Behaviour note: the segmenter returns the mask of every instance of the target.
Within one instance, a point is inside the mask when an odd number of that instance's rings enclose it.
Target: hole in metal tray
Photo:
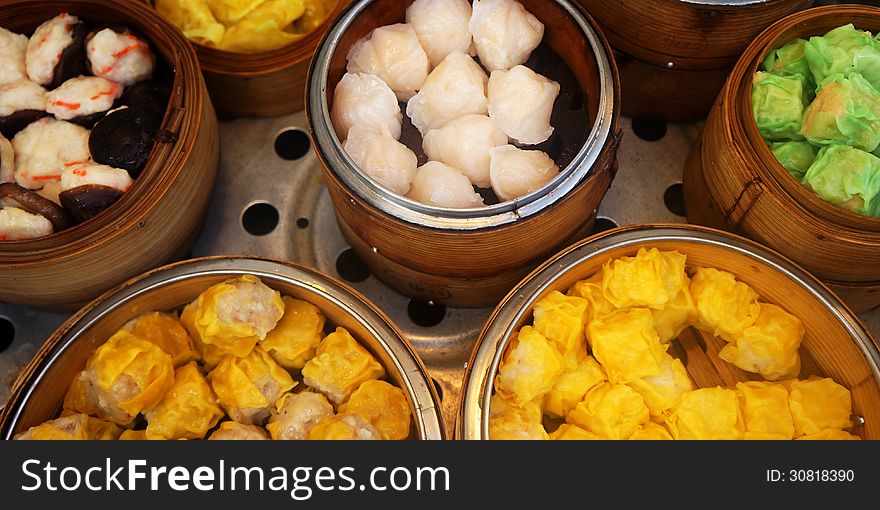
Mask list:
[[[352,249],[347,249],[340,254],[336,260],[336,269],[338,274],[344,279],[349,282],[356,283],[364,281],[370,277],[371,273],[369,269],[366,265]]]
[[[667,188],[664,193],[664,203],[669,211],[679,216],[686,216],[686,212],[683,191],[683,183],[675,183]]]
[[[305,156],[311,150],[311,144],[309,136],[303,130],[296,128],[292,128],[283,131],[276,137],[274,146],[276,154],[283,159],[290,161],[295,161]]]
[[[4,351],[10,347],[15,337],[15,327],[11,320],[5,317],[0,317],[0,352]]]
[[[410,300],[407,309],[408,316],[417,325],[428,328],[440,324],[446,316],[446,307],[442,305],[438,305],[432,302],[425,302],[414,300]]]
[[[279,213],[276,207],[266,202],[258,202],[252,204],[246,208],[242,216],[242,225],[247,232],[255,236],[264,236],[274,231],[279,222]]]

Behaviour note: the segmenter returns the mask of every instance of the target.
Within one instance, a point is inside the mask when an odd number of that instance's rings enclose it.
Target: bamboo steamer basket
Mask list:
[[[689,221],[734,231],[770,247],[793,259],[822,280],[859,313],[880,305],[880,220],[850,213],[825,202],[802,185],[780,165],[759,134],[752,111],[751,98],[752,78],[766,55],[794,38],[821,35],[838,26],[852,22],[858,27],[874,31],[880,30],[880,8],[849,5],[816,8],[790,16],[773,25],[755,39],[738,62],[720,95],[690,156],[684,171],[685,202]]]
[[[219,165],[219,135],[216,117],[202,80],[194,51],[180,33],[151,9],[134,0],[122,0],[110,3],[100,0],[80,0],[35,2],[24,0],[1,0],[0,5],[0,26],[19,32],[30,33],[42,22],[64,11],[77,15],[91,24],[124,24],[141,32],[149,41],[153,50],[175,70],[171,98],[157,140],[146,167],[128,192],[101,214],[81,224],[47,237],[23,241],[0,242],[0,301],[56,310],[72,310],[121,282],[167,261],[184,256],[197,236],[205,215]]]
[[[128,321],[145,312],[176,310],[194,300],[202,292],[214,284],[246,274],[257,276],[267,285],[285,295],[310,302],[322,310],[329,323],[348,329],[357,340],[369,350],[385,368],[390,381],[403,389],[411,406],[413,439],[438,440],[445,438],[436,392],[424,366],[402,334],[387,316],[361,295],[346,285],[315,270],[284,262],[256,258],[210,257],[190,260],[156,269],[115,288],[93,301],[60,326],[46,342],[31,362],[23,368],[14,382],[9,400],[0,414],[0,439],[10,439],[16,434],[58,416],[70,381],[83,369],[94,351]]]
[[[573,148],[573,161],[563,169],[561,175],[536,192],[515,201],[474,209],[460,210],[432,207],[392,194],[364,175],[347,156],[329,120],[334,88],[345,72],[347,49],[374,28],[401,21],[410,2],[383,0],[359,0],[335,22],[317,51],[310,73],[307,112],[309,127],[342,233],[376,277],[410,297],[458,307],[492,307],[509,289],[545,257],[585,235],[598,206],[610,186],[617,168],[616,155],[619,139],[619,87],[616,68],[606,42],[587,14],[569,0],[522,0],[526,8],[545,23],[544,42],[567,63],[585,95],[586,122],[576,133],[584,142]]]
[[[324,24],[295,43],[273,50],[249,53],[244,53],[221,50],[193,42],[208,90],[218,114],[226,118],[251,117],[271,117],[289,114],[303,110],[307,74],[310,61],[321,38],[331,23],[349,4],[351,0],[337,0],[336,6]],[[155,5],[155,0],[141,0],[151,5]]]
[[[688,266],[703,266],[731,272],[758,292],[764,301],[777,304],[802,319],[806,332],[800,351],[802,365],[800,378],[818,375],[830,377],[852,392],[855,428],[851,432],[865,439],[880,439],[880,353],[873,337],[855,315],[823,284],[789,259],[746,239],[721,231],[689,225],[639,225],[608,231],[571,247],[550,259],[518,285],[497,307],[480,335],[466,372],[456,428],[456,439],[488,439],[489,401],[501,357],[514,334],[531,321],[534,304],[553,290],[565,292],[571,285],[596,273],[607,260],[636,254],[641,247],[675,250],[687,255]],[[760,380],[760,376],[745,372],[721,360],[717,355],[726,342],[690,327],[673,342],[669,351],[683,362],[696,387],[733,386],[739,381]]]
[[[813,5],[811,0],[579,0],[600,25],[615,51],[620,71],[623,90],[623,113],[628,116],[657,118],[673,122],[696,120],[708,113],[730,70],[746,47],[759,32],[780,18]]]

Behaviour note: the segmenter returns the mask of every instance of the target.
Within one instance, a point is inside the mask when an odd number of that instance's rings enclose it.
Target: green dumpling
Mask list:
[[[814,101],[807,109],[803,119],[803,124],[800,132],[808,140],[816,144],[823,145],[838,143],[848,145],[869,152],[875,151],[880,143],[880,93],[875,89],[859,74],[852,74],[848,78],[839,74],[830,77],[820,84],[820,89]]]
[[[802,183],[811,189],[823,200],[856,213],[867,216],[880,217],[880,158],[866,152],[846,146],[838,145],[831,145],[820,150],[816,159],[802,179]]]
[[[837,74],[849,75],[855,73],[859,73],[878,90],[880,90],[880,41],[874,39],[870,32],[856,30],[852,23],[837,28],[820,37],[812,37],[805,46],[805,55],[816,82],[820,84],[830,76]]]
[[[753,113],[760,133],[767,141],[803,140],[800,130],[805,110],[804,87],[804,79],[800,76],[780,76],[765,72],[757,72],[753,81],[752,102]]]
[[[781,76],[800,76],[804,78],[805,90],[810,101],[815,94],[815,84],[805,53],[805,48],[807,41],[799,38],[789,42],[780,48],[770,53],[765,59],[762,65],[764,71]]]
[[[789,141],[787,142],[775,142],[770,144],[771,150],[776,157],[785,169],[796,178],[800,180],[804,175],[813,163],[818,153],[819,149],[806,141]]]

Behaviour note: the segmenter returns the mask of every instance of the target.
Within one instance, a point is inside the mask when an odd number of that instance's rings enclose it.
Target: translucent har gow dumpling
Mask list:
[[[474,185],[487,189],[491,184],[489,175],[490,159],[490,149],[508,144],[508,137],[496,120],[484,115],[471,114],[449,122],[441,128],[429,131],[423,138],[423,148],[430,159],[444,163],[458,169],[469,178]]]
[[[394,139],[386,132],[379,132],[371,128],[360,126],[355,126],[348,132],[348,137],[344,144],[344,149],[363,172],[394,193],[405,195],[409,192],[417,173],[418,161],[416,156],[408,147]]]
[[[397,98],[394,93],[385,82],[375,75],[360,73],[356,74],[346,73],[336,87],[331,114],[331,120],[339,138],[344,141],[353,126],[358,125],[372,128],[380,131],[385,130],[395,139],[399,139],[401,134],[402,116]]]
[[[427,77],[430,70],[429,60],[412,26],[407,24],[396,24],[378,28],[354,45],[348,55],[347,72],[352,73],[363,73],[374,74],[384,81],[395,94],[400,101],[407,101],[421,88]]]
[[[488,84],[489,115],[498,122],[506,134],[521,144],[534,145],[547,141],[554,129],[550,124],[553,107],[560,90],[560,85],[522,65],[518,65],[509,71],[497,70],[492,72]]]
[[[437,66],[451,53],[456,51],[472,54],[472,37],[468,27],[472,12],[470,3],[466,0],[415,0],[406,11],[406,22],[413,27],[424,50],[427,55],[432,66]]]
[[[504,201],[512,200],[528,194],[536,190],[557,176],[561,170],[545,152],[522,150],[512,145],[504,145],[490,150],[490,177],[492,188],[500,199]]]
[[[458,170],[439,162],[432,161],[419,168],[418,172],[408,197],[428,205],[452,208],[469,208],[480,207],[484,205],[482,198],[479,194],[475,192],[471,183],[467,177]]]
[[[413,124],[423,136],[432,129],[440,128],[448,122],[469,114],[480,114],[484,115],[488,113],[488,100],[486,96],[488,77],[480,66],[473,58],[462,52],[453,52],[442,63],[433,70],[418,93],[408,102],[406,112],[411,118]]]
[[[508,69],[524,63],[541,42],[544,32],[544,25],[518,2],[514,0],[473,0],[473,11],[469,26],[479,58],[484,66],[491,71],[499,69]]]

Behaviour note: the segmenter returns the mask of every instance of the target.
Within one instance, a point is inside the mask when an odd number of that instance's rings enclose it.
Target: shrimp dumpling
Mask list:
[[[508,144],[508,137],[496,120],[484,115],[471,114],[449,122],[441,128],[429,131],[423,138],[423,148],[430,159],[441,162],[460,170],[475,185],[482,188],[489,188],[491,184],[489,173],[490,165],[490,149]]]
[[[412,199],[433,206],[451,208],[469,208],[480,207],[484,205],[482,198],[479,194],[475,192],[469,179],[458,170],[442,163],[432,161],[419,168],[411,190],[407,196]]]
[[[492,188],[500,199],[504,201],[512,200],[526,195],[538,189],[557,176],[560,170],[553,160],[545,153],[541,151],[530,151],[522,150],[512,145],[504,145],[490,150],[490,177]]]
[[[406,11],[406,22],[413,27],[424,50],[427,55],[432,66],[437,66],[451,53],[455,51],[472,54],[472,36],[469,30],[468,26],[472,13],[470,2],[466,0],[415,0]]]
[[[407,104],[406,112],[411,118],[413,124],[423,136],[430,130],[442,127],[448,122],[469,114],[479,114],[484,115],[488,113],[488,100],[486,96],[486,88],[488,81],[488,76],[472,57],[462,52],[453,52],[431,72],[421,89]]]
[[[370,127],[380,131],[385,130],[395,139],[400,139],[402,120],[402,115],[397,98],[394,93],[384,81],[375,75],[361,73],[355,74],[347,73],[340,81],[335,90],[331,118],[333,125],[340,140],[345,140],[351,128],[356,125]]]
[[[524,63],[541,42],[544,34],[544,25],[533,15],[526,10],[522,4],[514,0],[473,0],[473,11],[469,26],[479,58],[484,66],[491,71],[501,69],[505,70]]]
[[[522,65],[518,65],[509,71],[499,70],[493,71],[488,83],[489,116],[499,123],[504,132],[520,144],[534,145],[544,142],[550,137],[554,130],[550,123],[554,104],[560,92],[560,85]]]
[[[386,132],[379,132],[371,128],[362,126],[353,126],[349,132],[344,145],[345,150],[355,163],[364,173],[389,190],[400,195],[405,195],[409,192],[417,174],[418,161],[416,155],[406,146],[395,139]]]
[[[348,55],[347,72],[352,73],[366,73],[376,75],[386,83],[401,101],[408,101],[420,89],[427,78],[430,68],[429,61],[413,27],[407,24],[395,24],[374,29],[371,34],[354,45]]]

